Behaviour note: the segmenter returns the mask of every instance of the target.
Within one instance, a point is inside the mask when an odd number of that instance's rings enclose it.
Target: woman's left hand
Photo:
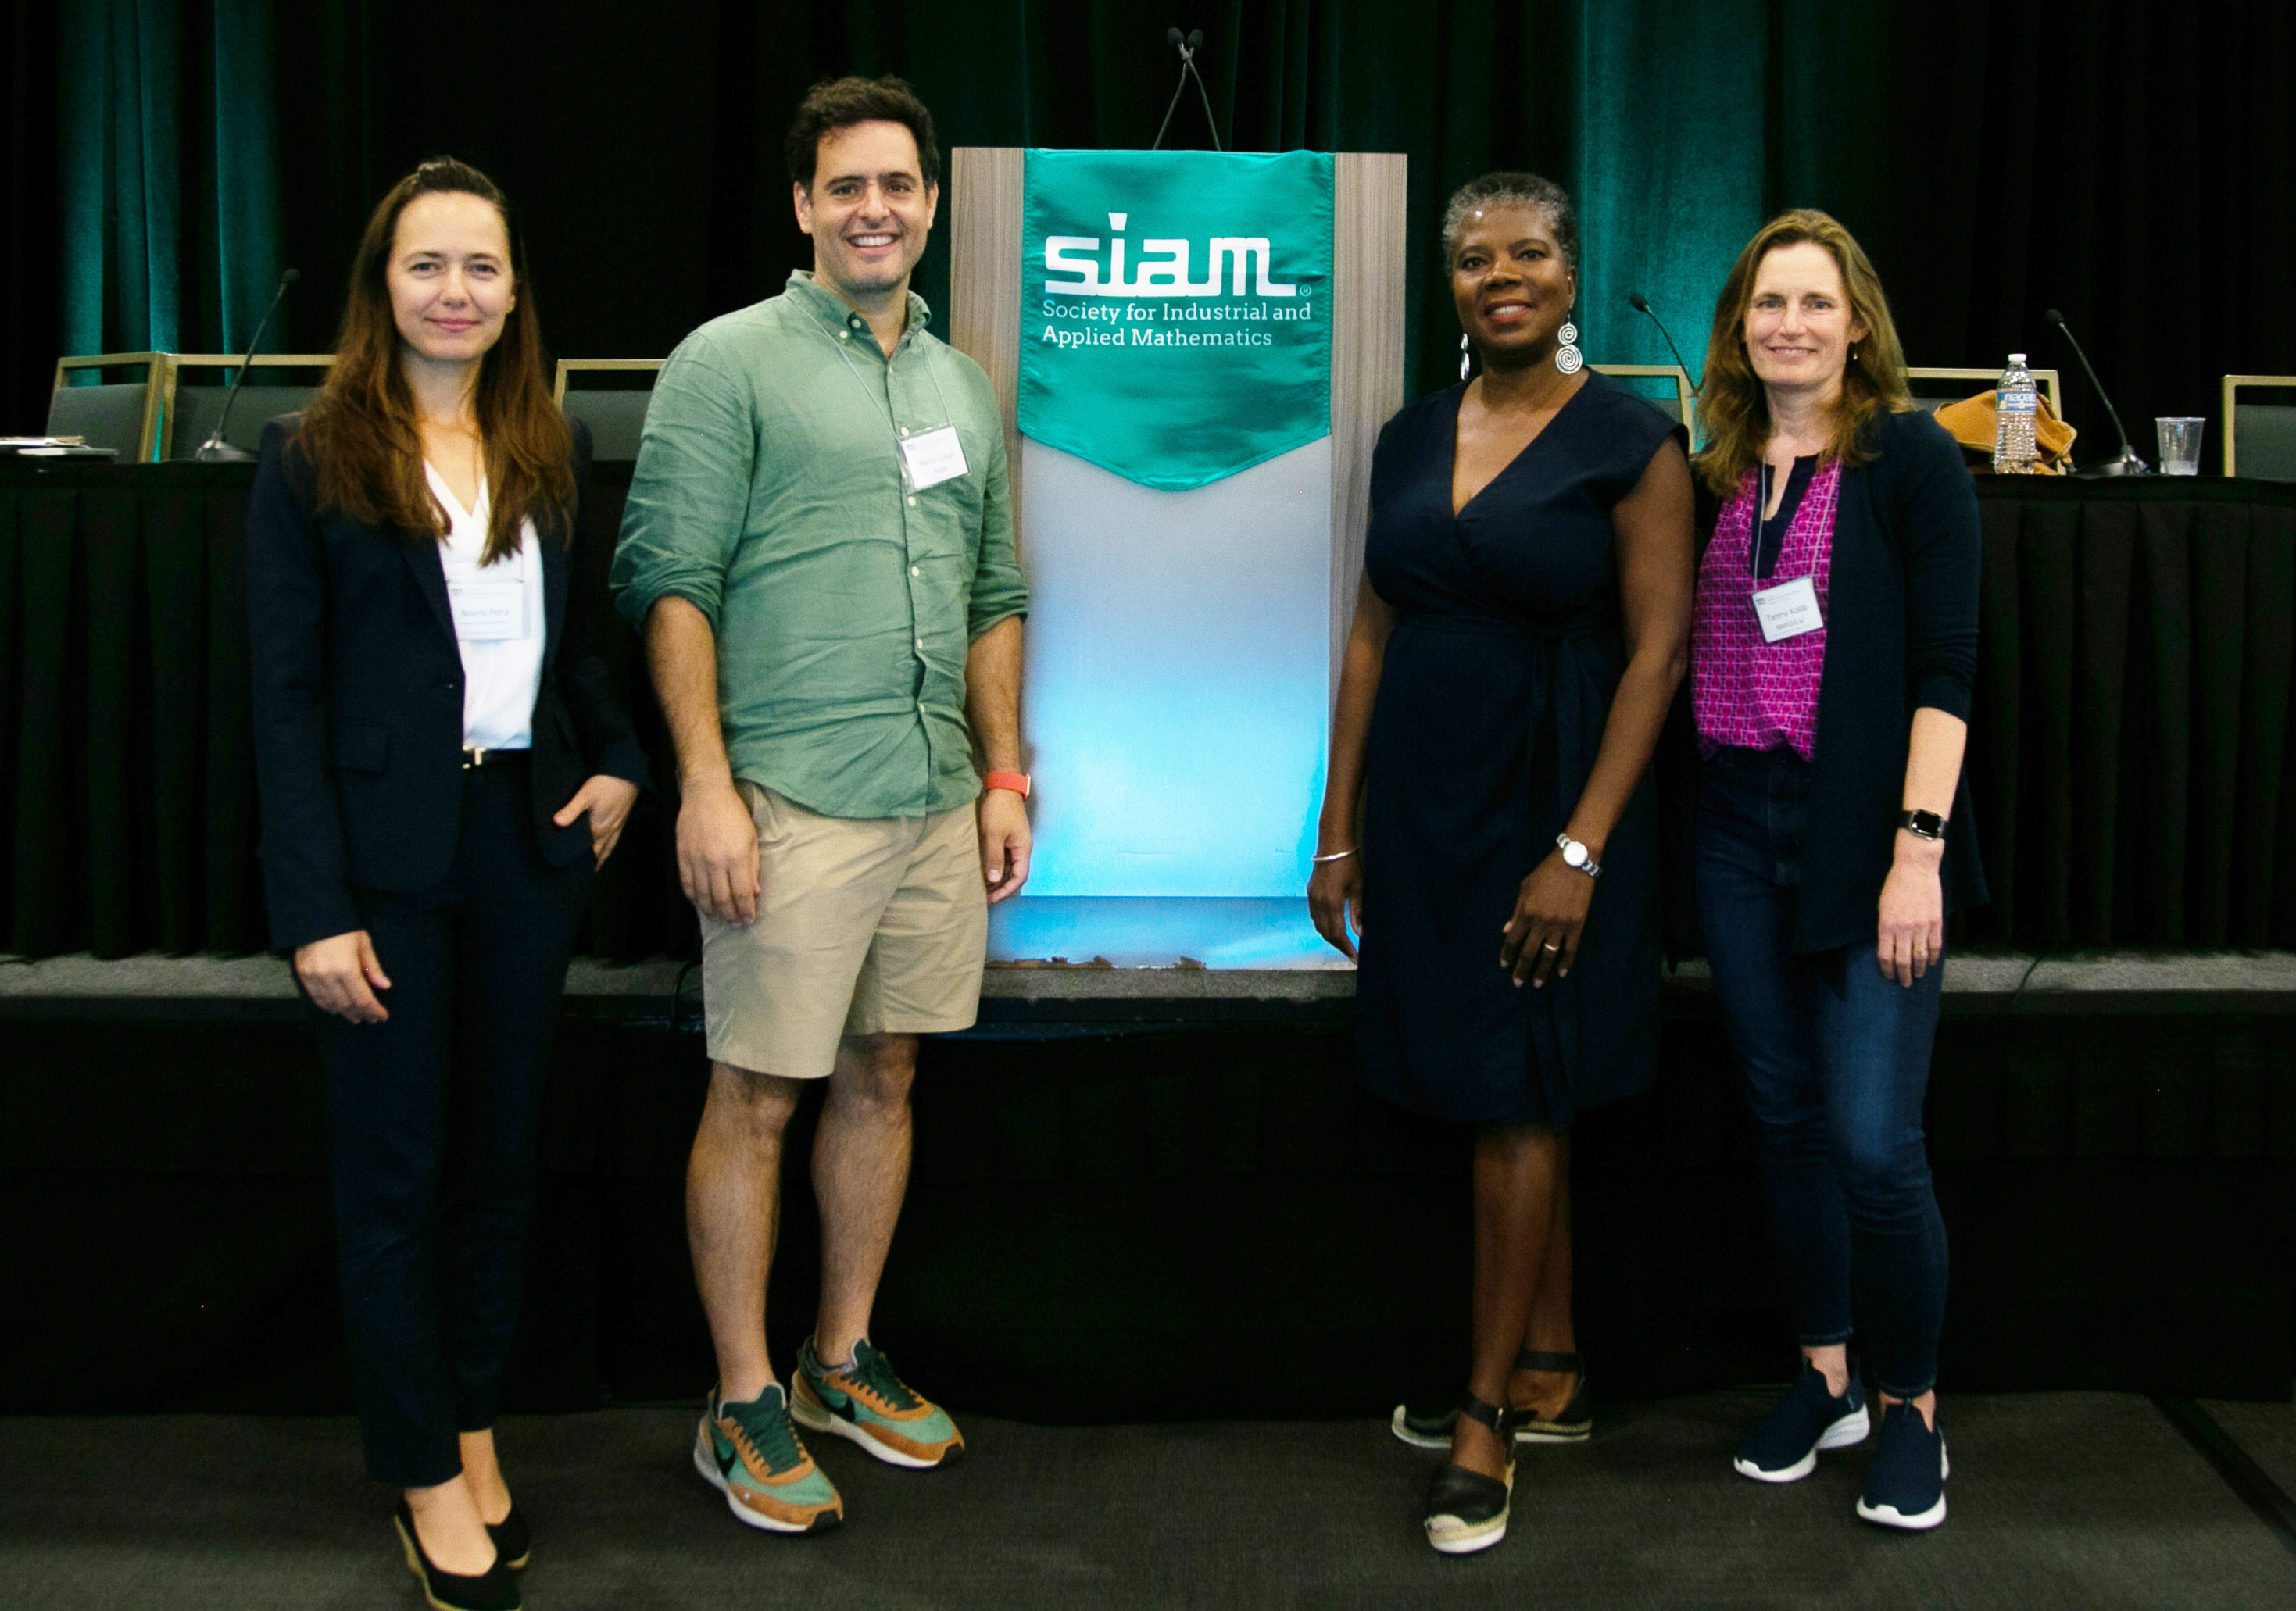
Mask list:
[[[1510,971],[1517,987],[1528,978],[1534,987],[1541,987],[1549,977],[1566,977],[1574,961],[1596,880],[1564,863],[1558,849],[1551,853],[1521,884],[1513,915],[1504,928],[1499,965]]]
[[[568,802],[552,819],[560,827],[570,826],[576,819],[587,812],[595,866],[602,867],[616,845],[638,796],[638,787],[628,781],[600,773],[588,778]]]
[[[1899,830],[1897,851],[1880,897],[1877,955],[1883,975],[1908,988],[1931,967],[1943,964],[1943,907],[1940,871],[1943,846]]]

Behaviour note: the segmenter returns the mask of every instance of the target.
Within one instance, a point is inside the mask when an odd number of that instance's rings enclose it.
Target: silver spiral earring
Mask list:
[[[1565,376],[1576,373],[1583,367],[1584,360],[1582,352],[1577,345],[1579,333],[1576,325],[1567,318],[1557,333],[1559,345],[1554,356],[1554,365]]]
[[[1459,371],[1460,380],[1464,382],[1469,378],[1471,364],[1470,338],[1464,331],[1460,339],[1460,349],[1461,353]]]

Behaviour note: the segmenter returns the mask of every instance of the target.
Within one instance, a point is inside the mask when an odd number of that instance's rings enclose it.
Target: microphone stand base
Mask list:
[[[2120,457],[2073,473],[2074,478],[2099,478],[2150,476],[2152,472],[2144,461],[2138,457],[2132,447],[2124,446]]]
[[[253,462],[258,455],[229,444],[210,439],[200,447],[192,457],[196,462]]]

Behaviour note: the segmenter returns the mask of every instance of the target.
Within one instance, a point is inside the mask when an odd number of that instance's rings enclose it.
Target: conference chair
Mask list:
[[[2003,371],[1979,367],[1908,367],[1907,375],[1913,385],[1915,404],[1931,412],[1997,386]],[[2058,419],[2064,419],[2058,370],[2053,368],[2028,368]],[[1955,381],[1962,383],[1958,388],[1923,388],[1921,382]]]
[[[1674,364],[1595,364],[1590,367],[1610,377],[1650,380],[1664,379],[1671,381],[1671,395],[1647,396],[1649,400],[1678,423],[1692,423],[1695,396],[1685,369]],[[1649,388],[1635,388],[1641,392]]]
[[[167,356],[154,351],[62,357],[58,361],[45,434],[81,437],[89,446],[114,450],[120,462],[146,462],[157,459]],[[144,377],[133,381],[107,381],[102,378],[104,369],[142,368]],[[89,376],[86,384],[76,377]]]
[[[631,462],[637,456],[654,380],[665,360],[654,359],[562,359],[557,365],[554,396],[568,418],[584,420],[591,428],[594,460]],[[581,384],[570,389],[570,379],[575,375],[614,377],[603,385]]]
[[[279,384],[261,375],[261,371],[324,371],[335,363],[332,354],[259,355],[250,360],[242,355],[167,354],[161,405],[164,458],[190,459],[207,440],[222,416],[234,372],[244,364],[252,371],[240,386],[238,399],[231,405],[225,440],[250,454],[259,451],[264,424],[275,416],[303,410],[320,388],[316,380],[308,384]]]
[[[2296,481],[2296,405],[2242,403],[2237,397],[2242,388],[2296,390],[2296,375],[2226,375],[2223,377],[2223,473],[2227,478],[2236,474],[2254,478]]]

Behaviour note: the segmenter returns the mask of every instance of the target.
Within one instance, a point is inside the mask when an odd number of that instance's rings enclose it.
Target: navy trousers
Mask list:
[[[529,806],[529,773],[516,765],[466,773],[456,860],[439,886],[416,894],[357,891],[360,912],[391,989],[379,993],[390,1016],[378,1026],[321,1018],[327,1137],[342,1299],[369,1476],[401,1488],[437,1485],[462,1471],[456,1434],[491,1427],[521,1300],[527,1229],[535,1188],[537,1124],[544,1075],[573,937],[586,903],[591,865],[554,869],[538,855]]]
[[[1915,1398],[1934,1386],[1948,1278],[1948,1246],[1925,1150],[1923,1112],[1944,973],[1940,958],[1910,987],[1882,974],[1874,940],[1814,955],[1789,953],[1808,814],[1809,765],[1791,750],[1726,749],[1702,769],[1696,887],[1715,991],[1760,1132],[1765,1195],[1801,1344],[1816,1346],[1859,1338],[1881,1389],[1894,1397]]]

